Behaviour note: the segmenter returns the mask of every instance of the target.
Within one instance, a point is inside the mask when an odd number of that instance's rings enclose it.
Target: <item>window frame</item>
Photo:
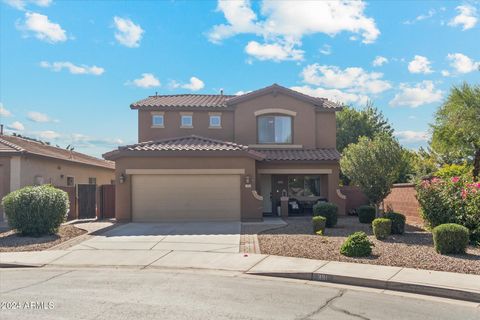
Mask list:
[[[163,128],[165,124],[165,119],[164,114],[152,114],[152,124],[151,122],[152,127],[161,128]],[[159,124],[155,123],[155,119],[157,118],[161,118],[161,124]]]
[[[279,114],[275,113],[276,114],[264,114],[258,115],[256,120],[257,124],[256,125],[257,131],[256,138],[257,144],[262,145],[293,145],[294,141],[294,117],[290,115],[283,114]],[[290,136],[290,142],[283,142],[279,143],[274,141],[275,142],[261,142],[260,139],[260,119],[267,117],[277,117],[281,117],[290,118],[290,128],[291,132]],[[274,133],[274,139],[275,137],[275,131]]]
[[[193,114],[191,113],[187,113],[189,114],[181,114],[180,117],[180,128],[193,128]],[[188,119],[186,118],[190,118],[190,124],[184,124],[184,119]]]
[[[221,128],[222,126],[222,116],[219,114],[210,114],[209,117],[209,128]],[[218,118],[218,124],[212,124],[212,119],[215,119],[213,118]]]
[[[88,184],[96,185],[97,183],[97,178],[95,177],[89,177],[88,180]],[[91,182],[93,178],[94,182],[94,183]]]
[[[322,193],[322,185],[321,176],[319,175],[288,175],[287,180],[287,191],[289,196],[295,198],[295,197],[312,198],[317,198],[321,197]],[[307,180],[318,180],[318,195],[313,194],[311,195],[307,195],[306,193],[307,187],[306,189]],[[294,195],[291,194],[291,179],[300,179],[302,182],[303,187],[302,188],[301,195],[298,194]]]

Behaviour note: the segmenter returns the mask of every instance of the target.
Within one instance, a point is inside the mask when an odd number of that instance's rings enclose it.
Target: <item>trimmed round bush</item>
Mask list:
[[[392,222],[390,219],[382,218],[378,218],[373,220],[372,224],[373,232],[376,238],[379,239],[386,239],[391,233],[392,226]]]
[[[326,218],[326,227],[330,228],[333,227],[337,224],[338,214],[338,208],[336,204],[326,202],[324,203],[318,203],[313,206],[313,215],[316,216],[322,216]]]
[[[348,237],[342,245],[340,249],[340,253],[346,256],[351,257],[362,257],[369,256],[372,251],[372,247],[374,245],[368,238],[365,232],[360,231],[352,234]]]
[[[373,206],[363,205],[364,206],[360,206],[357,210],[359,221],[361,223],[371,224],[372,222],[376,217],[376,211],[374,207]]]
[[[435,249],[438,253],[445,254],[450,254],[465,253],[469,240],[469,230],[465,227],[457,224],[450,223],[446,224],[443,224],[436,227],[432,230],[433,238]]]
[[[312,217],[313,232],[317,234],[321,233],[322,234],[324,233],[326,224],[326,218],[322,216],[316,216]]]
[[[57,232],[59,227],[64,220],[69,208],[69,201],[67,193],[50,185],[44,185],[40,186],[29,186],[12,192],[3,198],[2,203],[9,225],[23,235],[34,236],[39,236],[47,234],[53,234]]]
[[[405,230],[405,227],[406,217],[402,214],[394,212],[387,212],[384,217],[391,220],[391,234],[403,234]]]

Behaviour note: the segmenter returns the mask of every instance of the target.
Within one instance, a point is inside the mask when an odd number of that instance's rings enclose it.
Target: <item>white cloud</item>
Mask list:
[[[33,33],[35,37],[43,41],[51,43],[63,42],[67,40],[66,32],[58,23],[54,23],[49,20],[48,16],[32,12],[25,12],[25,20],[23,24],[17,24],[17,28],[24,31]]]
[[[428,104],[441,101],[444,93],[440,90],[435,89],[435,87],[432,81],[423,81],[414,86],[410,86],[404,83],[400,84],[400,92],[396,94],[389,104],[392,106],[408,106],[414,108],[418,107],[422,105]]]
[[[452,53],[454,54],[449,54],[447,55],[447,59],[451,61],[450,65],[459,73],[464,73],[462,74],[468,73],[479,70],[480,66],[480,62],[476,62],[467,56],[463,54],[459,53]]]
[[[382,79],[384,73],[374,72],[370,73],[359,67],[349,67],[342,70],[336,66],[321,65],[317,64],[313,64],[305,67],[302,71],[303,82],[311,85],[324,86],[329,88],[342,89],[355,93],[372,94],[377,94],[392,88],[389,82]]]
[[[442,70],[441,72],[442,76],[447,77],[451,74],[450,73],[448,70]]]
[[[402,143],[412,143],[425,142],[429,140],[430,136],[429,132],[423,131],[415,131],[408,130],[404,131],[396,131],[394,134],[399,140]]]
[[[46,122],[58,122],[54,120],[53,120],[47,115],[46,114],[34,111],[32,111],[27,113],[27,118],[32,121],[35,122],[45,123]]]
[[[218,43],[227,38],[240,34],[252,34],[263,38],[263,45],[256,41],[250,41],[246,48],[246,52],[263,60],[271,59],[276,61],[285,60],[300,60],[304,52],[298,48],[301,44],[302,38],[306,35],[318,33],[322,33],[332,36],[345,31],[360,35],[365,43],[371,43],[375,41],[380,33],[376,26],[373,18],[367,17],[364,13],[365,3],[361,1],[283,1],[265,0],[261,2],[260,11],[263,18],[259,19],[248,0],[231,1],[225,0],[218,0],[217,11],[223,12],[227,23],[214,26],[207,35],[211,42]]]
[[[17,131],[21,131],[25,130],[25,129],[24,125],[20,122],[18,121],[16,121],[7,126],[7,128],[11,130]]]
[[[189,83],[182,85],[182,88],[189,89],[187,90],[197,91],[203,89],[204,87],[205,86],[203,81],[196,77],[191,77]]]
[[[143,73],[141,78],[135,79],[132,81],[128,81],[127,80],[126,85],[132,85],[143,88],[159,87],[161,84],[159,80],[151,73]]]
[[[388,59],[386,57],[380,56],[376,56],[372,63],[373,66],[378,67],[383,65],[387,63],[388,63]]]
[[[51,63],[46,61],[40,62],[40,67],[50,69],[56,72],[60,72],[62,69],[66,69],[72,74],[83,74],[100,75],[104,73],[105,69],[94,65],[93,66],[81,65],[76,65],[72,63],[67,61],[63,61],[55,62]]]
[[[255,41],[250,41],[245,48],[245,52],[250,55],[260,60],[271,60],[275,61],[294,60],[302,60],[304,51],[303,50],[295,49],[292,44],[285,44],[283,45],[279,43],[267,44],[261,44]]]
[[[3,117],[9,117],[13,114],[3,106],[3,103],[0,103],[0,116]]]
[[[250,92],[252,91],[247,91],[239,90],[241,91],[236,91],[238,92],[234,93],[235,96],[236,94],[236,96],[245,94]]]
[[[43,139],[47,139],[52,140],[57,139],[62,136],[61,135],[61,134],[51,130],[44,130],[46,131],[41,131],[37,133],[38,136]]]
[[[53,1],[51,0],[4,0],[5,3],[19,10],[25,10],[26,7],[28,3],[31,3],[38,6],[42,7],[46,7],[50,6]]]
[[[319,52],[322,54],[326,55],[330,55],[332,52],[331,46],[326,44],[324,44],[320,50],[319,48]]]
[[[404,21],[404,24],[411,25],[409,24],[413,24],[419,21],[426,20],[431,18],[438,12],[434,9],[430,9],[426,14],[422,14],[418,16],[413,20],[410,20]]]
[[[108,147],[115,147],[124,143],[124,141],[120,139],[104,138],[97,138],[89,136],[82,134],[74,133],[68,138],[65,139],[72,142],[70,143],[76,145],[74,146],[83,147],[103,146]]]
[[[295,86],[290,88],[293,90],[298,91],[311,96],[317,97],[326,98],[331,101],[340,103],[341,104],[349,104],[353,103],[358,104],[366,104],[370,98],[368,96],[360,94],[346,92],[338,89],[327,89],[319,87],[316,88],[306,85],[304,86]]]
[[[170,82],[169,86],[174,89],[178,88],[182,88],[194,91],[196,91],[200,90],[204,88],[204,82],[200,79],[194,76],[190,78],[190,82],[188,83],[183,84],[178,82],[174,80],[170,81]]]
[[[426,57],[418,55],[415,55],[413,60],[409,62],[408,67],[409,72],[412,73],[421,73],[426,74],[431,73],[433,72],[430,66],[431,62]]]
[[[117,30],[115,33],[115,37],[118,42],[123,45],[132,48],[139,47],[142,36],[144,32],[140,25],[135,24],[132,20],[122,18],[115,16],[114,19],[114,23]]]
[[[460,5],[462,6],[457,6],[456,9],[458,11],[458,15],[453,18],[453,19],[449,21],[448,25],[451,26],[462,26],[462,30],[467,30],[472,28],[476,25],[478,21],[478,17],[477,10],[476,8],[470,5]]]

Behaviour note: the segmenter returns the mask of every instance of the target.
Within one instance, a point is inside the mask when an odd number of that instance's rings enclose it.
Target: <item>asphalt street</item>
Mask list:
[[[480,309],[479,304],[446,299],[382,291],[374,289],[341,286],[321,283],[244,275],[237,273],[194,271],[157,270],[117,268],[113,269],[24,268],[20,269],[0,269],[0,316],[1,320],[14,319],[334,319],[386,319],[390,320],[403,319],[463,319],[480,319]]]

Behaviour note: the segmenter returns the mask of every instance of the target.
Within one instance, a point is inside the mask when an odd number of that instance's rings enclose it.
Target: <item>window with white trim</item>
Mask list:
[[[219,115],[210,115],[209,120],[209,126],[212,128],[217,128],[221,127],[221,116]]]
[[[181,127],[193,127],[193,122],[192,115],[181,115]]]
[[[152,115],[152,124],[153,126],[162,127],[164,126],[164,115],[161,115],[156,114]]]

